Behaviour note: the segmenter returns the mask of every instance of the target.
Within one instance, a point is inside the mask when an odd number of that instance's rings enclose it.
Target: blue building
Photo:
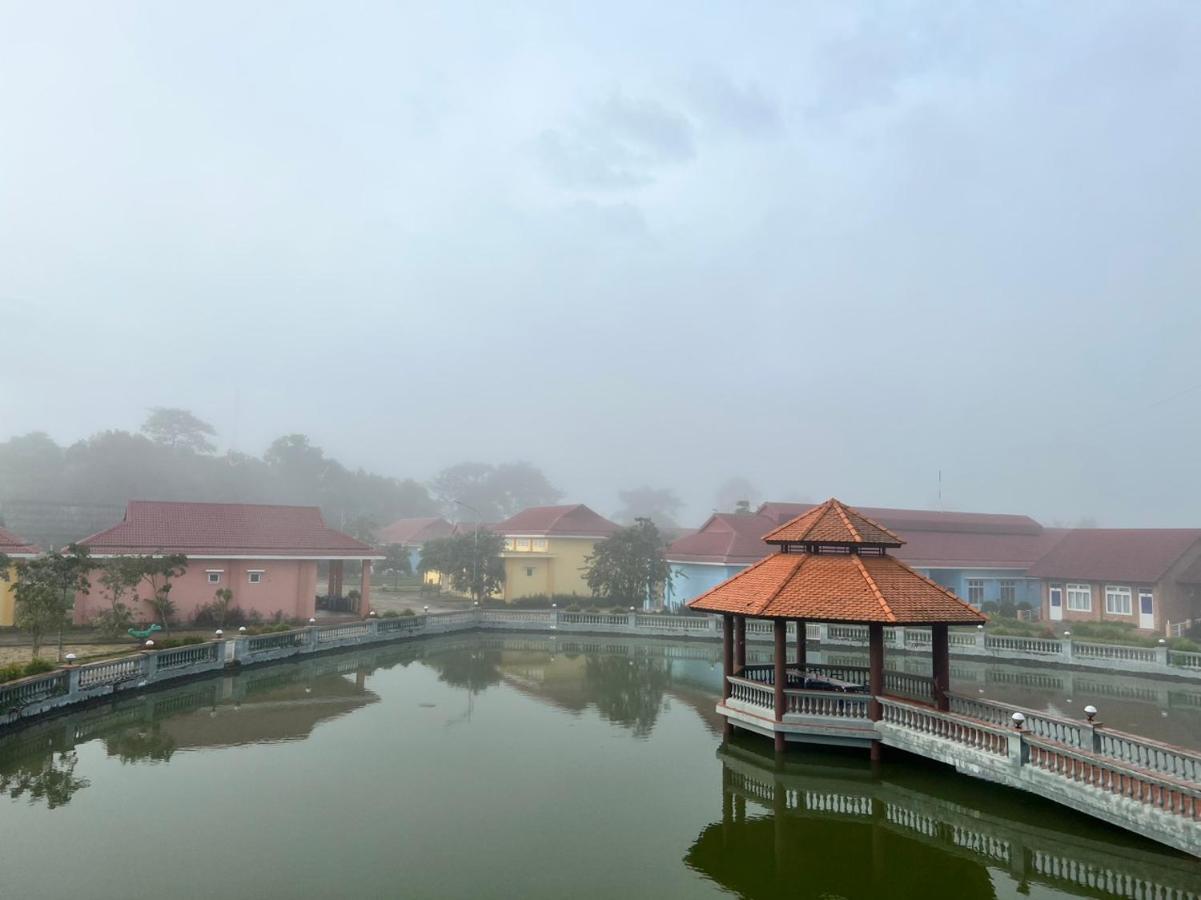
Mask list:
[[[898,558],[976,607],[991,602],[1026,603],[1035,611],[1041,608],[1041,581],[1028,573],[1031,566],[1048,552],[1066,533],[1063,529],[1047,529],[1028,516],[858,507],[861,512],[897,534],[907,542],[894,553]],[[762,535],[809,510],[812,504],[768,502],[751,514],[715,514],[696,532],[671,543],[665,555],[676,577],[668,606],[687,602],[771,552],[771,548],[762,542]]]

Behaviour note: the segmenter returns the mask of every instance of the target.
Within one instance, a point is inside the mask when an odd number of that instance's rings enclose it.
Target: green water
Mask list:
[[[963,898],[1017,897],[1201,895],[1201,864],[1028,796],[997,789],[914,760],[890,760],[874,771],[860,755],[792,751],[779,767],[754,738],[722,746],[713,705],[718,683],[710,647],[618,640],[462,635],[253,669],[78,712],[0,738],[0,898],[670,897]],[[1148,720],[1162,712],[1148,700]]]

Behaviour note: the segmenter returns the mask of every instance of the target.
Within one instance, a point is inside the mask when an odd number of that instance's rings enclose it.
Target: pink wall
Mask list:
[[[310,560],[225,560],[193,559],[184,574],[173,581],[170,595],[175,604],[177,620],[186,624],[200,607],[212,602],[217,588],[230,588],[233,593],[232,605],[248,613],[257,612],[267,621],[279,611],[287,618],[306,620],[314,615],[317,584],[317,562]],[[90,622],[96,614],[109,607],[109,597],[100,583],[98,573],[93,575],[90,593],[76,596],[75,622],[80,625]],[[135,621],[155,621],[153,608],[141,599],[151,595],[150,589],[144,585],[139,591],[139,603],[128,597],[124,601],[134,612]],[[249,582],[249,570],[263,570],[262,581],[256,585]],[[209,583],[207,570],[222,570],[219,584]]]

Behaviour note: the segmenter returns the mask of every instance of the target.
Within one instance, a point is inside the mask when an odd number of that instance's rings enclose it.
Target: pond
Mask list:
[[[2,896],[29,898],[642,897],[983,898],[1025,896],[1201,896],[1201,863],[1031,797],[998,789],[917,760],[891,758],[874,770],[861,754],[790,750],[782,766],[763,753],[767,742],[747,737],[723,745],[714,706],[720,675],[713,644],[467,633],[265,666],[79,711],[0,737],[0,845],[5,849]],[[1088,690],[1110,691],[1106,707],[1135,722],[1158,722],[1168,740],[1201,733],[1201,688],[1087,676]],[[1006,671],[988,667],[958,675],[1016,693],[1029,705],[1064,706],[1081,690],[1080,673]]]

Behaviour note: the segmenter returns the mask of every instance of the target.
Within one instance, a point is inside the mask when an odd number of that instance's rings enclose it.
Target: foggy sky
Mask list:
[[[611,514],[618,490],[645,483],[678,491],[697,525],[726,477],[745,476],[772,499],[829,497],[870,506],[936,506],[941,469],[944,507],[1123,525],[1201,525],[1201,297],[1201,115],[1201,5],[1194,3],[807,4],[51,3],[8,2],[0,7],[0,439],[39,428],[66,443],[105,427],[136,428],[151,405],[185,406],[217,426],[221,447],[258,453],[278,434],[302,430],[344,463],[423,479],[456,460],[532,460],[572,499]]]

